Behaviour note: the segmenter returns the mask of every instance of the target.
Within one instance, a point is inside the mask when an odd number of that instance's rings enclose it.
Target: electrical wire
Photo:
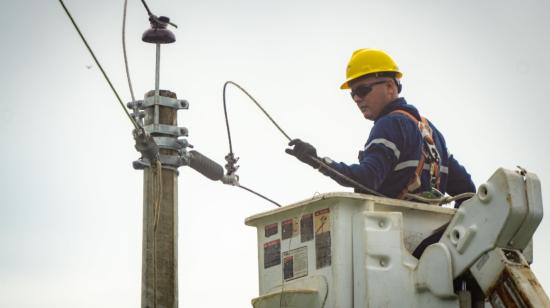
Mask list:
[[[325,278],[327,277],[323,275],[320,277],[322,277],[324,281],[326,286],[326,290],[325,294],[321,308],[324,308],[328,297],[329,291],[329,283],[327,278]]]
[[[226,102],[226,89],[229,84],[233,85],[239,89],[249,97],[264,114],[279,131],[284,135],[289,142],[293,139],[282,129],[253,96],[246,91],[243,87],[232,81],[226,81],[223,87],[223,102],[224,112],[228,137],[230,155],[234,154],[233,153],[232,143],[230,129],[228,116]],[[309,157],[321,165],[325,169],[346,181],[356,188],[360,189],[371,194],[382,197],[387,197],[372,189],[368,188],[347,176],[341,173],[330,166],[326,164],[321,160],[316,157]]]
[[[132,102],[136,102],[134,94],[131,80],[130,75],[128,62],[126,46],[125,37],[126,27],[127,5],[127,0],[125,0],[124,3],[123,16],[122,37],[122,42],[123,52],[125,67],[127,78],[130,94],[131,94]]]
[[[406,198],[427,203],[442,205],[445,204],[461,199],[471,198],[472,197],[476,195],[476,194],[472,192],[467,192],[469,193],[463,193],[453,196],[447,196],[440,198],[428,198],[424,197],[414,194],[409,193],[404,195]]]
[[[141,1],[145,8],[149,16],[152,16],[153,15],[150,10],[145,1],[143,0],[141,0]]]
[[[252,193],[274,204],[278,207],[282,207],[280,204],[265,196],[255,191],[240,184],[236,185],[236,186]]]
[[[257,100],[242,87],[236,83],[232,81],[226,81],[223,87],[223,102],[224,112],[228,136],[229,145],[230,153],[233,153],[231,137],[228,117],[226,105],[226,91],[227,85],[231,84],[239,89],[251,99],[256,105],[268,118],[285,137],[290,141],[293,140],[289,136],[273,119],[265,110]]]
[[[230,84],[236,87],[248,96],[280,132],[285,136],[288,141],[293,140],[274,120],[254,97],[241,86],[231,80],[224,83],[223,90],[223,105],[227,131],[230,155],[233,155],[233,149],[226,103],[226,87]],[[380,197],[388,197],[365,186],[351,178],[341,173],[327,164],[317,157],[310,156],[311,159],[316,162],[324,169],[345,180],[355,188]],[[441,205],[449,203],[461,199],[470,198],[476,193],[465,193],[453,196],[448,196],[436,199],[426,198],[413,194],[405,194],[405,197],[426,203],[433,203]],[[245,189],[279,206],[277,203],[266,197],[249,189]]]
[[[155,163],[152,167],[153,196],[152,195],[153,203],[153,268],[153,298],[154,296],[153,307],[156,308],[157,306],[157,271],[158,273],[157,264],[157,248],[156,242],[158,224],[160,219],[161,205],[161,198],[163,193],[162,178],[162,165],[159,159]]]
[[[132,123],[136,129],[139,129],[140,127],[133,117],[130,114],[126,108],[120,97],[103,68],[92,50],[84,36],[80,30],[72,16],[62,0],[59,1],[66,14],[69,18],[80,37],[93,58],[96,64],[99,68],[108,84],[115,95],[123,110]]]
[[[144,0],[141,0],[141,1],[145,8],[148,14],[149,18],[155,20],[155,21],[160,23],[161,22],[157,16],[153,14],[152,13]],[[167,23],[171,25],[176,28],[178,27],[177,25],[173,23],[168,21]]]
[[[330,172],[349,182],[351,184],[357,188],[370,193],[377,196],[382,197],[388,197],[372,189],[368,188],[365,186],[354,180],[349,177],[346,176],[330,166],[322,161],[322,160],[315,157],[309,157],[321,165],[320,169],[321,168],[324,168]]]

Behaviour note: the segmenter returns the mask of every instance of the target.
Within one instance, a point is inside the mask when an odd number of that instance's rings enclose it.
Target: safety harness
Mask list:
[[[399,195],[398,198],[402,199],[407,193],[416,191],[417,189],[421,187],[421,175],[425,164],[429,164],[430,180],[430,191],[434,191],[434,187],[438,193],[439,192],[440,180],[440,156],[437,150],[433,137],[433,132],[426,118],[420,116],[421,120],[420,121],[410,113],[406,111],[398,109],[390,113],[398,113],[404,115],[416,124],[422,136],[422,153],[415,171],[411,179],[407,185]]]

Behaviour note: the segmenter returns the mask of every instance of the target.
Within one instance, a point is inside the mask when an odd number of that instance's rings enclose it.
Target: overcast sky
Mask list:
[[[148,0],[152,12],[170,17],[178,26],[176,43],[162,48],[161,86],[190,101],[190,110],[179,112],[179,123],[189,129],[189,140],[198,150],[221,163],[228,150],[222,106],[222,87],[225,80],[235,80],[251,92],[292,138],[300,137],[316,146],[320,155],[352,163],[366,140],[372,124],[364,119],[346,92],[339,89],[351,51],[367,46],[388,50],[404,73],[402,95],[443,132],[451,152],[468,168],[477,186],[487,180],[498,167],[513,169],[518,164],[540,176],[544,200],[550,200],[550,165],[547,161],[550,148],[548,140],[550,108],[546,92],[550,79],[550,2],[544,0],[504,1],[397,0],[375,1],[314,1],[216,0],[188,1]],[[133,170],[130,163],[140,156],[133,148],[131,126],[57,1],[29,0],[3,3],[0,83],[2,96],[0,107],[1,160],[0,169],[0,307],[137,307],[141,301],[142,171]],[[243,224],[245,218],[274,206],[242,190],[212,182],[186,167],[179,170],[179,273],[180,307],[250,307],[250,300],[258,295],[256,230]],[[240,157],[240,182],[286,205],[322,192],[349,191],[285,154],[286,140],[244,95],[230,88],[228,98],[235,154]],[[65,1],[120,94],[129,102],[130,98],[123,63],[121,36],[123,0]],[[128,1],[127,44],[134,89],[138,98],[154,87],[154,46],[141,42],[141,33],[149,27],[141,2]],[[549,293],[550,289],[549,217],[545,217],[535,236],[534,272]]]

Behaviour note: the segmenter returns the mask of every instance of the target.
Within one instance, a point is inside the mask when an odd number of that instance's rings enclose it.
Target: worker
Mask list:
[[[333,169],[366,187],[388,197],[404,199],[409,193],[436,198],[442,197],[446,193],[453,195],[468,192],[475,192],[475,186],[470,175],[462,165],[448,152],[444,137],[431,122],[421,116],[416,108],[399,95],[402,88],[401,81],[402,73],[392,58],[385,51],[367,48],[356,50],[352,55],[347,67],[346,78],[340,88],[351,90],[351,96],[364,117],[374,123],[364,148],[359,152],[357,165],[333,161],[329,158],[319,158],[315,146],[296,138],[290,142],[286,152],[330,177],[342,185],[355,188],[355,192],[368,193],[329,169]],[[326,168],[319,161],[330,167]]]

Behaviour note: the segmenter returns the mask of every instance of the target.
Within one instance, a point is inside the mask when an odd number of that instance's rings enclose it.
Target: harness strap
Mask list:
[[[421,187],[421,175],[427,156],[429,156],[431,181],[431,185],[439,189],[440,181],[440,172],[439,159],[433,138],[433,132],[428,123],[427,119],[421,116],[421,120],[416,119],[412,114],[406,111],[398,109],[390,113],[398,113],[404,115],[412,121],[416,123],[424,141],[422,148],[422,154],[420,158],[414,174],[407,185],[399,195],[398,198],[402,200],[406,193],[414,191]],[[435,153],[430,152],[435,150]]]

